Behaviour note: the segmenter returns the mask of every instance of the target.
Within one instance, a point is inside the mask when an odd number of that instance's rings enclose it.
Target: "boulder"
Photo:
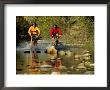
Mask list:
[[[86,56],[88,57],[83,57],[83,59],[88,60],[90,60],[90,56]]]
[[[90,67],[94,67],[94,64],[90,64]]]
[[[82,70],[86,70],[87,69],[84,65],[84,63],[80,63],[77,67],[77,69]]]
[[[87,61],[83,64],[87,67],[94,68],[94,64],[88,61]]]
[[[63,56],[64,54],[65,56],[65,51],[59,51],[59,55]]]
[[[47,53],[50,54],[56,54],[57,52],[57,51],[54,46],[49,47],[47,49]]]
[[[78,55],[78,54],[74,56],[76,60],[77,59],[81,58],[81,55]]]
[[[91,63],[88,61],[87,61],[83,64],[87,67],[91,67],[90,66]]]
[[[87,50],[83,50],[82,54],[83,53],[89,53],[91,52]]]
[[[87,53],[83,54],[83,57],[87,57],[91,55],[90,53]]]
[[[72,52],[70,51],[66,51],[65,53],[67,57],[71,57],[72,56]]]

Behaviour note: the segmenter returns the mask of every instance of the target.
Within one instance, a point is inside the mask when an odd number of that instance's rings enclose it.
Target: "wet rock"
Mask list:
[[[88,69],[89,67],[89,70],[94,68],[94,64],[88,61],[87,60],[84,64]]]
[[[88,61],[87,61],[83,64],[87,67],[91,67],[90,66],[91,63]]]
[[[81,70],[77,68],[74,70],[79,71]]]
[[[90,64],[89,68],[88,66],[87,69],[87,70],[92,71],[94,71],[94,64]]]
[[[88,67],[87,70],[90,71],[94,71],[94,67]]]
[[[85,53],[90,53],[90,51],[86,49],[85,50],[84,49],[82,53],[84,54]]]
[[[65,53],[67,57],[71,57],[72,56],[72,52],[70,51],[66,51]]]
[[[47,48],[47,53],[50,54],[56,54],[57,52],[57,51],[54,46],[50,46],[52,47]]]
[[[82,63],[79,63],[78,66],[84,66],[83,60]]]
[[[90,60],[90,56],[86,56],[88,57],[83,57],[84,60]]]
[[[78,66],[77,69],[85,69],[86,71],[86,67],[84,66]]]
[[[48,55],[50,59],[51,60],[55,60],[57,56],[57,54],[50,54]]]
[[[29,69],[29,72],[33,73],[31,72],[37,72],[38,70],[39,69],[31,68],[33,69]]]
[[[94,64],[92,63],[91,62],[90,67],[94,67]]]
[[[70,68],[71,69],[73,70],[74,68],[73,64]]]
[[[66,54],[65,51],[59,51],[59,54],[62,56]]]
[[[92,55],[90,53],[87,53],[83,54],[83,57],[86,57]]]
[[[87,69],[84,65],[84,63],[81,63],[75,68],[81,70],[86,70]]]
[[[88,61],[89,60],[91,59],[91,54],[90,53],[86,53],[82,55],[83,59]]]
[[[78,55],[78,54],[73,57],[76,59],[80,59],[81,57],[81,55]]]

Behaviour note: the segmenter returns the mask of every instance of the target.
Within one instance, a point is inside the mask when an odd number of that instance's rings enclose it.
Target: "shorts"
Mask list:
[[[33,35],[32,37],[32,41],[36,41],[40,38],[37,36]]]

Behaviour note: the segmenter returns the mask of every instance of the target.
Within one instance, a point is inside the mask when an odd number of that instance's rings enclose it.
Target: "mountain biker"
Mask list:
[[[52,39],[52,44],[54,47],[55,43],[55,39],[57,38],[58,39],[58,43],[59,43],[59,39],[62,35],[62,32],[60,28],[55,24],[54,24],[52,28],[50,30],[50,35]]]
[[[32,23],[32,27],[31,25],[28,31],[29,36],[30,34],[31,40],[31,44],[35,45],[36,43],[37,45],[37,40],[39,39],[40,31],[37,24],[36,23]]]

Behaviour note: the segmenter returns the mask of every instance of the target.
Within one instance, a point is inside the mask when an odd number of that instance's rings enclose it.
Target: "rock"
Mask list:
[[[48,56],[50,59],[51,60],[55,60],[57,58],[57,54],[48,54]]]
[[[73,64],[70,68],[70,69],[74,69],[74,68]]]
[[[30,73],[31,72],[32,73],[33,72],[37,72],[39,70],[37,69],[28,69]]]
[[[88,60],[90,60],[90,56],[86,56],[88,57],[83,57],[83,59]]]
[[[90,71],[94,71],[94,64],[90,64],[90,65],[87,69]]]
[[[76,60],[77,59],[81,58],[81,55],[78,55],[78,54],[74,56]]]
[[[76,67],[76,71],[79,71],[78,67],[77,69]]]
[[[94,67],[94,64],[90,64],[90,67]]]
[[[65,53],[67,57],[71,57],[72,56],[72,52],[70,51],[66,51]]]
[[[79,66],[76,68],[81,69],[86,69],[86,67],[84,66]]]
[[[84,66],[84,63],[80,63],[77,67],[77,69],[84,70],[88,69]]]
[[[83,54],[83,57],[87,57],[91,55],[90,53],[87,53]]]
[[[59,53],[61,56],[65,55],[65,52],[63,51],[59,51]]]
[[[88,61],[83,64],[87,67],[90,67],[90,64],[92,64]]]
[[[84,66],[84,63],[80,63],[80,64],[77,65],[79,66]]]
[[[90,53],[90,51],[86,50],[84,50],[83,53]]]
[[[50,54],[56,54],[57,52],[57,51],[54,46],[50,46],[52,47],[47,48],[47,53]]]
[[[91,68],[91,69],[94,68],[94,64],[88,61],[84,63],[86,67]]]
[[[94,67],[88,67],[87,70],[90,71],[94,71]]]

